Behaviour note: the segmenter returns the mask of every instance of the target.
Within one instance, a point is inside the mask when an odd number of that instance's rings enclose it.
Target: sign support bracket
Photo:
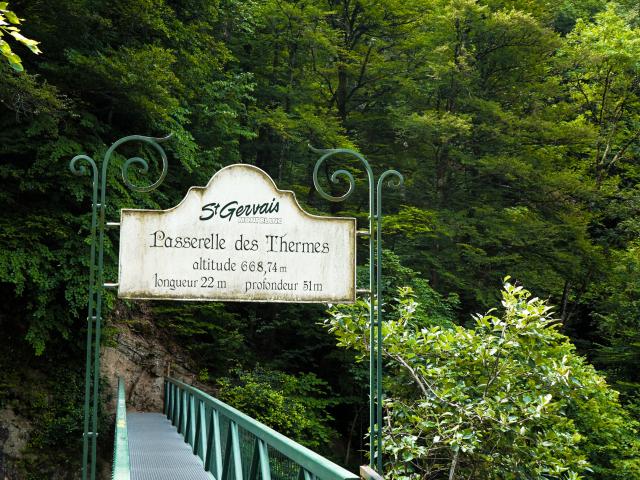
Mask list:
[[[382,244],[381,240],[382,222],[382,187],[387,178],[396,177],[388,181],[388,186],[399,187],[404,184],[404,177],[396,170],[386,170],[379,176],[376,184],[374,175],[369,163],[363,155],[350,149],[316,149],[309,146],[313,152],[321,154],[315,165],[313,172],[313,180],[315,188],[322,198],[332,202],[342,202],[352,194],[355,188],[355,179],[348,170],[341,169],[334,172],[330,178],[333,183],[338,183],[340,178],[346,179],[349,186],[347,192],[340,196],[333,196],[327,193],[318,182],[318,173],[321,165],[329,158],[335,155],[342,155],[356,158],[364,167],[367,175],[369,194],[369,227],[367,232],[358,232],[359,236],[369,236],[369,289],[365,292],[369,295],[370,373],[369,397],[370,401],[370,426],[369,466],[382,475],[382,455],[383,393],[382,389],[383,375],[382,351],[383,347],[382,328],[383,315],[382,310]],[[364,289],[357,292],[365,293]]]
[[[91,244],[86,345],[83,432],[82,480],[96,480],[96,470],[98,425],[98,409],[100,366],[100,345],[102,317],[102,304],[104,288],[112,288],[114,284],[103,283],[104,269],[104,233],[106,228],[119,228],[119,222],[105,222],[106,204],[106,181],[109,163],[116,149],[122,144],[136,141],[153,147],[160,156],[162,163],[162,171],[155,183],[145,186],[134,185],[129,179],[129,167],[134,164],[141,173],[148,173],[148,161],[139,157],[133,157],[126,160],[122,166],[121,171],[124,184],[132,190],[139,192],[148,192],[157,188],[165,178],[168,168],[167,156],[159,143],[168,140],[172,135],[162,138],[135,135],[122,138],[112,144],[103,157],[100,171],[93,157],[84,154],[75,156],[68,165],[74,175],[92,175],[92,201],[90,239]]]

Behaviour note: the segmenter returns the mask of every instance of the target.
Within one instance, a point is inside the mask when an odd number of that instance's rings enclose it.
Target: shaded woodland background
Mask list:
[[[553,305],[561,330],[618,392],[629,419],[640,417],[640,8],[635,0],[389,0],[382,2],[366,0],[14,0],[9,7],[26,19],[20,31],[41,43],[38,57],[16,44],[26,72],[19,73],[0,61],[0,394],[0,406],[10,405],[37,427],[20,464],[27,478],[73,478],[79,460],[90,211],[89,181],[69,173],[68,160],[83,151],[98,160],[116,139],[131,134],[175,137],[167,145],[171,168],[163,186],[151,194],[134,194],[123,187],[117,165],[133,154],[154,154],[131,145],[119,153],[108,180],[108,218],[116,219],[122,207],[166,208],[178,203],[190,185],[203,185],[222,166],[242,161],[261,167],[311,211],[353,216],[366,223],[368,191],[358,164],[348,164],[359,181],[354,197],[345,204],[329,205],[315,193],[310,176],[316,157],[306,146],[358,148],[377,172],[393,167],[405,174],[405,189],[385,191],[386,291],[418,281],[427,318],[471,326],[471,314],[499,305],[505,275]],[[149,306],[154,324],[189,349],[189,363],[201,380],[220,386],[223,397],[349,467],[363,463],[367,370],[320,325],[326,317],[325,306],[220,304],[181,305],[164,302]],[[107,243],[106,279],[117,278],[116,235]],[[142,315],[139,304],[125,304],[129,320]],[[586,473],[586,478],[613,478],[611,473]],[[118,332],[115,320],[107,329],[107,341]],[[367,260],[363,243],[360,265]]]

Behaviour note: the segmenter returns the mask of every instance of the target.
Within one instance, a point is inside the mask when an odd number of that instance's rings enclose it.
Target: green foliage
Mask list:
[[[385,473],[390,478],[422,478],[448,474],[450,478],[517,479],[576,478],[621,479],[640,478],[640,442],[637,436],[637,425],[619,404],[617,394],[583,358],[576,354],[574,346],[558,330],[559,323],[550,315],[550,307],[521,287],[506,283],[502,295],[502,310],[476,316],[474,328],[417,325],[414,320],[417,304],[409,288],[400,289],[399,304],[387,315],[383,330],[387,374],[386,389],[390,392],[385,402],[387,418],[384,434],[384,448],[388,457]],[[368,348],[365,310],[339,308],[332,309],[327,325],[336,336],[340,345],[355,349],[363,355]]]
[[[565,74],[572,88],[571,92],[575,100],[582,108],[583,113],[597,129],[598,134],[593,159],[596,181],[599,186],[614,172],[625,167],[618,165],[624,162],[629,148],[638,138],[640,134],[638,106],[640,106],[640,87],[638,83],[640,76],[640,67],[637,60],[640,54],[640,28],[632,26],[616,4],[609,4],[606,10],[597,14],[592,24],[579,19],[574,28],[568,35],[566,43],[560,53],[560,58],[570,63]]]
[[[635,242],[631,242],[627,251],[620,251],[615,254],[615,262],[609,272],[610,277],[609,286],[604,291],[598,292],[599,303],[597,310],[593,315],[598,324],[601,336],[605,340],[595,348],[594,358],[597,363],[607,368],[610,378],[625,400],[632,402],[640,389],[640,373],[636,367],[640,361],[640,300],[637,286],[640,281],[640,264],[639,245]]]
[[[165,184],[162,194],[134,196],[124,188],[114,170],[122,164],[124,154],[154,157],[154,152],[135,146],[126,146],[118,151],[107,179],[107,217],[113,220],[122,206],[172,206],[183,197],[187,185],[204,183],[224,160],[238,158],[238,141],[251,135],[251,130],[243,126],[252,88],[250,76],[224,70],[231,57],[215,36],[216,16],[195,25],[185,9],[183,18],[162,1],[149,9],[128,1],[98,3],[93,11],[70,2],[47,3],[26,11],[33,33],[50,47],[46,63],[30,63],[29,72],[16,76],[5,67],[0,68],[0,98],[3,114],[0,118],[0,178],[4,184],[0,195],[6,208],[0,220],[0,270],[2,295],[14,299],[1,308],[27,326],[26,338],[37,354],[45,353],[47,345],[70,338],[77,328],[86,304],[89,218],[89,185],[86,179],[71,177],[67,164],[74,155],[85,152],[99,161],[110,143],[125,134],[135,133],[160,135],[173,131],[175,140],[168,148],[170,157],[179,161],[172,165],[172,179]],[[110,238],[106,245],[106,278],[116,278],[115,256]],[[217,45],[217,55],[209,56],[211,45]],[[206,7],[193,5],[191,15]],[[92,35],[80,34],[93,26]]]
[[[7,325],[0,316],[0,328],[5,333],[0,340],[0,368],[4,372],[0,386],[0,410],[11,409],[20,419],[19,428],[24,429],[20,433],[27,442],[21,458],[13,466],[5,456],[3,467],[28,480],[41,480],[54,478],[62,472],[79,472],[81,458],[78,454],[82,436],[82,409],[84,394],[84,376],[77,358],[67,352],[61,351],[49,354],[47,359],[40,357],[33,358],[30,346],[20,344],[16,334],[6,329]],[[107,432],[109,423],[104,411],[100,405],[99,426],[100,432]],[[100,439],[99,448],[109,452],[109,434]],[[110,395],[105,396],[110,401]]]
[[[329,392],[326,383],[313,374],[290,375],[280,371],[257,368],[252,371],[235,370],[232,377],[224,377],[217,380],[219,390],[217,397],[282,434],[312,449],[328,451],[336,433],[330,425],[333,419],[327,412],[328,407],[335,402],[329,398]]]
[[[243,330],[243,322],[238,316],[226,311],[222,304],[211,303],[201,306],[187,305],[176,303],[169,303],[165,305],[158,305],[153,311],[155,323],[174,339],[183,344],[190,354],[192,361],[201,368],[201,375],[208,379],[210,374],[222,375],[238,363],[236,359],[251,355],[245,343],[245,334]]]
[[[20,19],[12,10],[8,9],[8,2],[0,2],[0,51],[10,65],[15,71],[20,72],[24,70],[20,57],[12,51],[11,45],[5,40],[6,36],[11,36],[16,41],[28,48],[32,53],[37,54],[41,53],[38,46],[39,42],[33,40],[26,37],[20,33],[20,27],[18,27],[24,19]]]
[[[410,286],[417,303],[416,309],[412,320],[416,326],[427,326],[440,325],[444,327],[452,326],[455,322],[457,310],[459,309],[459,300],[457,294],[451,294],[445,297],[433,289],[425,279],[421,278],[420,273],[401,264],[400,258],[389,250],[383,250],[382,260],[383,264],[382,294],[387,304],[387,308],[393,308],[399,300],[395,296],[399,288],[403,286]]]

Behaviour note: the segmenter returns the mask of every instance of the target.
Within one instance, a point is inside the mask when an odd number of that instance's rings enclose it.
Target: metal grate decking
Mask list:
[[[192,451],[190,446],[171,424],[167,417],[160,413],[132,413],[127,413],[127,423],[131,472],[131,480],[210,480],[214,477],[205,471],[202,462]]]

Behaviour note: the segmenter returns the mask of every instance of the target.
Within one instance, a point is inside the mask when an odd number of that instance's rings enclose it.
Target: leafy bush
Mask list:
[[[328,396],[326,383],[311,373],[294,376],[278,371],[258,368],[252,371],[235,370],[235,377],[225,377],[218,380],[219,391],[218,398],[290,438],[312,449],[327,451],[336,433],[329,425],[333,418],[327,413],[327,409],[333,402]]]
[[[617,392],[608,387],[604,379],[576,353],[573,345],[558,330],[558,324],[550,314],[551,307],[521,287],[506,282],[502,294],[502,313],[493,311],[475,317],[475,327],[449,326],[420,326],[413,320],[418,307],[410,288],[400,289],[398,298],[392,304],[383,327],[384,353],[387,363],[384,439],[385,477],[396,479],[441,478],[490,479],[640,479],[640,443],[636,435],[637,425],[619,404]],[[334,307],[326,323],[342,346],[357,349],[364,357],[368,349],[365,303],[348,307]]]

